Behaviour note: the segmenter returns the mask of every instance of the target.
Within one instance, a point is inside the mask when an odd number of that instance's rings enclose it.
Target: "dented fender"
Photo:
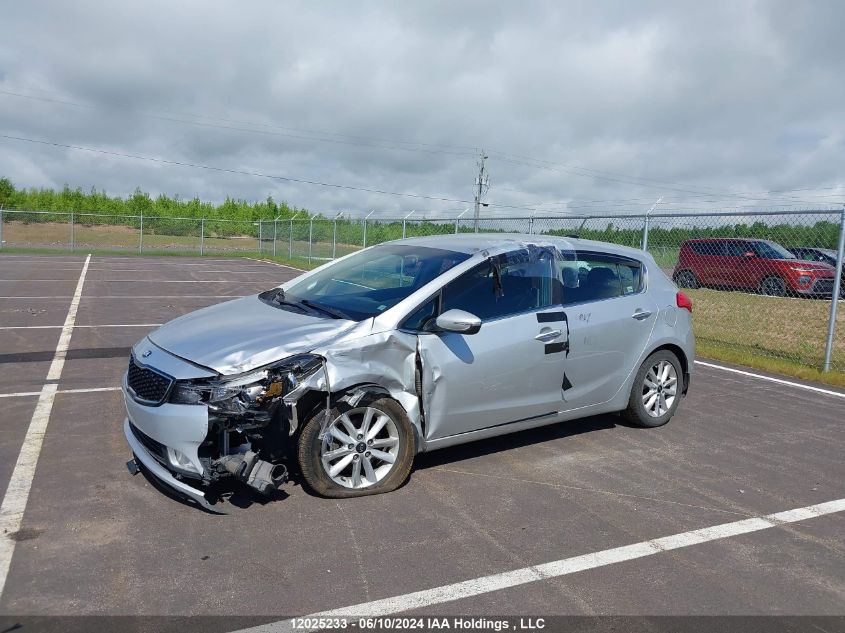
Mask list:
[[[294,405],[305,392],[313,390],[326,393],[331,399],[342,395],[353,407],[370,393],[387,395],[401,404],[413,425],[419,450],[423,450],[424,440],[422,410],[416,388],[416,380],[418,348],[416,335],[396,330],[351,337],[344,337],[323,348],[317,347],[310,352],[325,359],[323,370],[316,372],[284,398],[287,405]],[[326,410],[331,409],[330,402],[327,401]]]

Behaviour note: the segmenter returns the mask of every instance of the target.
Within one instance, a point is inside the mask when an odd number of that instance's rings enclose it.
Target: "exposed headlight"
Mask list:
[[[322,366],[322,359],[318,356],[305,354],[292,357],[263,368],[232,377],[223,378],[219,380],[185,381],[177,381],[170,398],[171,402],[179,404],[205,404],[229,413],[243,413],[255,401],[282,396],[297,385],[299,381],[309,376]]]

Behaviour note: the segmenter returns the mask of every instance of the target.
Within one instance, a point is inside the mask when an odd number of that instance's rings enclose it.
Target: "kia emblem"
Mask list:
[[[152,350],[147,350],[143,352],[141,356],[144,358],[146,358],[150,356],[152,352],[150,351]]]

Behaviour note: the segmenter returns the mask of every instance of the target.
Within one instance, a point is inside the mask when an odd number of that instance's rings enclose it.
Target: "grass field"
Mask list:
[[[822,364],[828,325],[830,301],[798,298],[780,298],[736,292],[726,292],[707,289],[685,290],[694,301],[693,320],[699,353],[714,358],[845,386],[845,301],[839,301],[839,313],[834,334],[834,344],[831,366],[839,370],[828,375],[816,371]]]
[[[121,225],[94,225],[74,224],[72,235],[69,223],[30,223],[3,221],[2,238],[6,248],[70,249],[72,243],[75,250],[116,251],[139,249],[141,237],[139,229]],[[335,256],[342,256],[359,249],[359,245],[316,241],[309,247],[307,239],[290,240],[288,232],[280,230],[276,243],[276,253],[281,256],[287,255],[291,258],[315,259],[321,261],[331,258],[334,250]],[[202,252],[215,254],[236,253],[242,254],[257,253],[272,254],[273,247],[272,240],[265,240],[260,244],[257,238],[250,236],[220,237],[206,235],[202,241]],[[143,236],[143,249],[146,254],[157,252],[187,252],[194,255],[200,253],[201,243],[200,235],[162,235],[146,229]]]

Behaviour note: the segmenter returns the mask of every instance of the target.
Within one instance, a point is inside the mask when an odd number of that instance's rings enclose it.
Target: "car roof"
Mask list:
[[[697,238],[685,240],[687,242],[724,242],[747,241],[770,241],[758,238],[739,238],[717,237],[713,238]]]
[[[561,250],[590,250],[642,258],[645,253],[641,250],[611,243],[577,238],[539,234],[501,233],[460,233],[408,238],[389,242],[393,244],[406,244],[451,250],[468,254],[473,254],[483,251],[494,253],[505,251],[530,244],[555,246]]]

